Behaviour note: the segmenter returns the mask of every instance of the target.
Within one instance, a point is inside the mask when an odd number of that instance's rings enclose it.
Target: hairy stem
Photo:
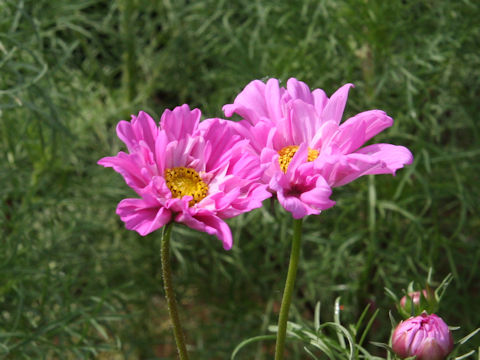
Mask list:
[[[165,293],[169,313],[172,324],[177,347],[180,360],[188,360],[188,356],[183,333],[178,313],[177,305],[173,288],[171,272],[170,255],[170,237],[172,225],[174,223],[166,224],[163,229],[161,245],[161,252],[162,274]]]
[[[295,219],[293,226],[293,233],[292,246],[286,282],[283,295],[280,311],[278,325],[276,346],[275,353],[275,360],[282,360],[284,357],[284,353],[286,334],[288,315],[297,271],[301,245],[301,241],[302,219]]]

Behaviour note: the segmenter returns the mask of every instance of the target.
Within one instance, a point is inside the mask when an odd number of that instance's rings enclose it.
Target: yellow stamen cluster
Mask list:
[[[285,173],[286,173],[289,165],[293,157],[298,150],[300,146],[292,145],[291,146],[287,146],[283,148],[278,152],[279,154],[279,159],[278,159],[280,166],[281,170]],[[308,151],[307,161],[310,162],[315,160],[319,155],[319,151],[314,149],[309,148]]]
[[[198,173],[194,169],[183,167],[177,167],[165,170],[164,177],[167,185],[171,192],[173,197],[180,198],[187,195],[194,198],[189,202],[189,206],[192,206],[200,201],[207,196],[208,190],[208,186],[200,177]]]

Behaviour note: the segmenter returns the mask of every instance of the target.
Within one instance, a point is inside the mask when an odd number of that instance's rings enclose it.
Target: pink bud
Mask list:
[[[408,293],[408,295],[410,298],[411,299],[407,299],[407,296],[403,296],[400,301],[401,308],[402,306],[404,309],[407,303],[408,302],[413,301],[414,306],[418,305],[420,302],[421,297],[420,292],[421,291],[414,291],[416,292],[412,292]],[[429,297],[427,291],[428,290],[423,290],[423,295],[425,299],[428,299]]]
[[[404,358],[410,357],[416,355],[416,360],[443,360],[453,350],[453,339],[450,331],[445,323],[441,318],[434,314],[429,315],[424,313],[419,316],[412,317],[399,323],[392,336],[392,346],[393,350],[399,357]]]

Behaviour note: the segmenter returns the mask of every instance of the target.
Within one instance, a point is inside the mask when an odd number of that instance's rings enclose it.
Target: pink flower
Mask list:
[[[453,339],[449,328],[441,318],[434,314],[429,315],[424,313],[419,316],[410,318],[400,323],[396,328],[392,336],[392,349],[399,357],[404,358],[415,356],[417,360],[440,360],[445,359],[448,354],[453,350]]]
[[[143,236],[156,230],[173,220],[184,224],[192,228],[218,237],[223,243],[224,248],[228,250],[232,247],[232,237],[230,229],[223,219],[230,218],[261,206],[263,200],[271,195],[259,181],[262,171],[257,157],[245,151],[248,142],[236,133],[232,122],[215,118],[200,122],[201,111],[197,109],[191,110],[187,104],[171,110],[166,110],[162,115],[159,128],[149,115],[141,111],[137,117],[133,116],[131,121],[120,121],[117,126],[117,135],[126,144],[129,153],[119,152],[116,156],[102,158],[97,164],[112,168],[123,176],[126,182],[140,197],[121,200],[116,212],[125,223],[127,229],[134,230]]]
[[[236,113],[245,119],[236,124],[238,131],[251,141],[251,150],[259,155],[265,171],[262,179],[277,196],[283,207],[292,213],[294,218],[301,218],[309,214],[316,214],[336,204],[329,199],[331,188],[344,185],[363,175],[389,173],[394,175],[396,170],[413,161],[412,153],[406,147],[387,144],[376,144],[360,147],[377,134],[393,124],[393,120],[381,110],[371,110],[360,113],[340,124],[351,84],[346,84],[335,92],[329,99],[321,88],[311,91],[306,84],[292,78],[288,80],[286,88],[280,87],[277,79],[270,79],[265,83],[254,79],[236,98],[233,104],[224,105],[223,110],[228,117]]]

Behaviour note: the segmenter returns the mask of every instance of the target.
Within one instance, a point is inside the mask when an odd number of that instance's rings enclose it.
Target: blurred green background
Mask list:
[[[9,359],[175,359],[175,353],[166,313],[160,275],[159,252],[160,231],[143,237],[125,229],[115,212],[117,202],[134,194],[114,171],[95,165],[98,159],[125,149],[115,135],[115,123],[145,109],[158,121],[163,110],[185,103],[201,108],[205,117],[222,116],[221,105],[232,102],[240,90],[253,79],[297,77],[313,88],[322,87],[329,95],[346,82],[354,83],[344,118],[368,109],[381,108],[395,119],[395,125],[375,138],[375,142],[389,142],[410,147],[416,162],[393,176],[366,177],[334,191],[335,208],[305,220],[303,250],[290,320],[310,327],[316,302],[322,301],[322,319],[333,320],[333,300],[341,295],[343,322],[354,323],[367,304],[380,311],[367,340],[387,342],[391,329],[388,311],[398,317],[384,287],[401,294],[411,280],[423,283],[431,266],[437,282],[451,272],[454,278],[437,313],[451,326],[462,326],[453,336],[457,340],[480,326],[480,166],[479,117],[480,111],[480,3],[466,0],[302,0],[173,1],[1,0],[0,11],[0,356]],[[192,359],[228,359],[235,346],[246,338],[269,333],[267,327],[276,323],[290,247],[290,217],[278,207],[272,214],[268,201],[263,208],[229,221],[235,238],[234,250],[225,252],[217,239],[177,225],[172,236],[174,279]],[[272,342],[250,344],[239,353],[238,359],[271,359]],[[301,343],[288,346],[287,359],[308,359]],[[480,347],[479,334],[462,348],[463,352]],[[372,347],[371,352],[382,355],[382,349]]]

